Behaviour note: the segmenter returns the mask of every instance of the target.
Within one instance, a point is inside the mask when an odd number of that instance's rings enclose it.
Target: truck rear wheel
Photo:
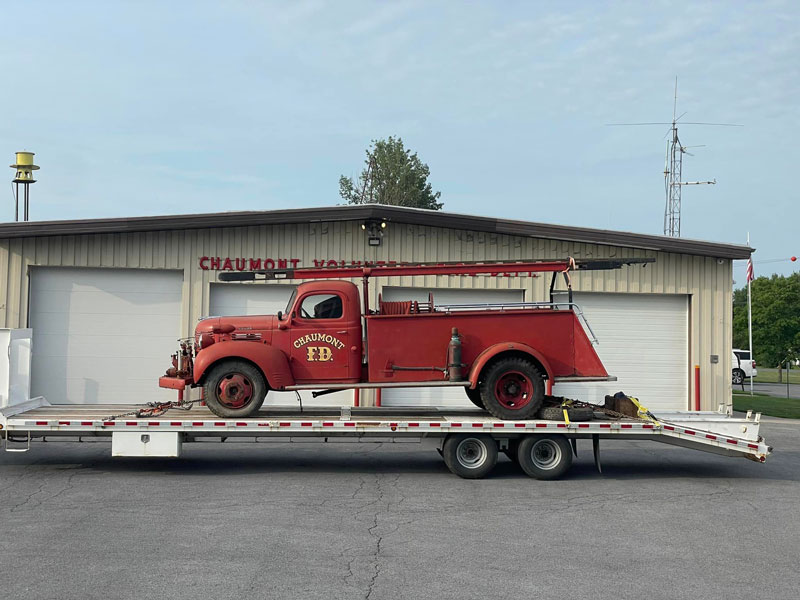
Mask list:
[[[460,477],[470,479],[482,478],[490,472],[496,464],[498,456],[498,449],[496,441],[489,435],[458,434],[448,436],[443,444],[442,455],[449,470]]]
[[[267,391],[267,384],[261,372],[251,364],[245,361],[235,360],[226,360],[213,366],[205,379],[204,386],[204,398],[210,410],[215,414],[224,418],[237,418],[253,416],[259,410],[265,398]]]
[[[543,378],[532,362],[523,358],[514,357],[501,359],[490,365],[481,385],[481,395],[485,409],[497,418],[508,420],[534,418],[541,407],[544,397],[545,388]]]
[[[560,478],[572,465],[572,450],[568,441],[563,435],[531,435],[526,437],[519,443],[517,458],[520,466],[526,474],[534,478],[542,480],[550,480]]]

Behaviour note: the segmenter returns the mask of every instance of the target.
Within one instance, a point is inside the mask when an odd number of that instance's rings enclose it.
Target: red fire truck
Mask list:
[[[284,311],[272,316],[209,317],[199,322],[193,339],[183,340],[159,386],[178,390],[181,400],[186,387],[202,387],[207,406],[220,418],[242,418],[256,415],[269,391],[318,390],[317,395],[345,389],[405,387],[462,387],[471,401],[501,419],[533,419],[555,381],[611,381],[580,321],[581,314],[572,302],[570,271],[613,269],[654,261],[650,258],[584,260],[568,259],[508,262],[395,264],[220,273],[222,281],[306,280],[297,287]],[[388,302],[379,297],[376,309],[370,309],[368,287],[370,277],[437,275],[496,276],[511,274],[552,273],[549,301],[496,305],[435,305],[432,295],[427,302],[405,301]],[[568,301],[558,303],[553,296],[558,275],[566,280]],[[360,299],[358,287],[348,279],[360,279],[363,285]]]

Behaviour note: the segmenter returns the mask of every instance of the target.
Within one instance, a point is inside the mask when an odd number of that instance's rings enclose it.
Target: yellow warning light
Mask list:
[[[35,165],[33,161],[34,153],[22,151],[20,152],[16,152],[16,159],[15,164],[10,165],[10,167],[16,169],[15,179],[11,180],[15,183],[35,183],[36,179],[33,179],[33,171],[39,170],[39,166]]]

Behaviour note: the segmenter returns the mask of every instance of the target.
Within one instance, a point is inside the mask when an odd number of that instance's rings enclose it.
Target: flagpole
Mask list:
[[[750,361],[754,360],[752,336],[752,318],[751,295],[751,278],[748,273],[747,280],[748,313],[748,325],[749,343]],[[749,377],[750,383],[750,391],[752,397],[754,393],[753,388],[753,377]],[[750,246],[750,236],[748,231],[747,238],[747,245]],[[752,261],[752,255],[749,260]]]

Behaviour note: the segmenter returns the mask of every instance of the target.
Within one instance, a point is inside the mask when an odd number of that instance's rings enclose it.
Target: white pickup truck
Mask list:
[[[751,359],[751,354],[749,350],[734,349],[732,359],[732,383],[738,385],[744,382],[745,378],[756,377],[758,373],[756,367],[756,361]]]

